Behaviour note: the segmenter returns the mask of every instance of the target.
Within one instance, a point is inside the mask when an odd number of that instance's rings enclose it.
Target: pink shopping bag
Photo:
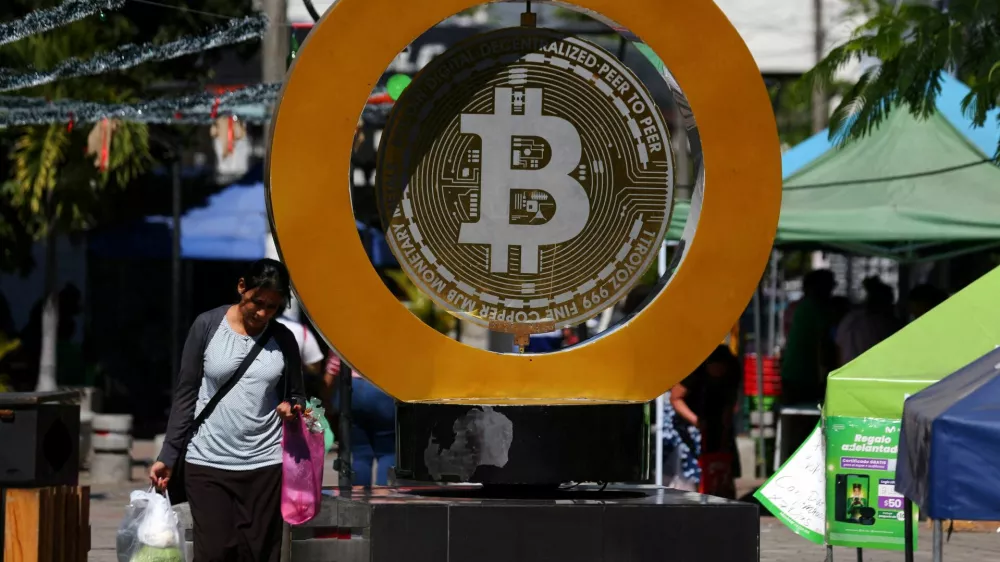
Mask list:
[[[291,525],[301,525],[313,519],[320,512],[325,451],[324,434],[309,431],[306,419],[301,416],[293,421],[284,421],[283,426],[282,448],[283,452],[283,473],[281,503],[282,518]]]

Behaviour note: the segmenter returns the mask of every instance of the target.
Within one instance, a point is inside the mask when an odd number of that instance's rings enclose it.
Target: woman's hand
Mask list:
[[[150,470],[149,476],[152,486],[159,490],[164,490],[167,486],[172,472],[171,468],[167,467],[163,462],[157,461],[152,466]]]
[[[290,403],[286,401],[279,404],[276,410],[279,417],[284,421],[292,421],[302,413],[302,407],[299,405],[292,407]]]

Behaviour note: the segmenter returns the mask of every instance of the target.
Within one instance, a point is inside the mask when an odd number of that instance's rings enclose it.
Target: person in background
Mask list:
[[[373,484],[381,486],[387,485],[389,469],[395,465],[395,402],[393,398],[382,391],[366,379],[352,371],[351,414],[351,425],[350,438],[352,460],[353,484],[371,488],[373,481],[373,468],[377,460],[377,472]],[[325,394],[332,397],[328,411],[335,412],[339,411],[339,395],[337,379],[343,372],[341,358],[331,351],[326,370],[325,379],[328,390]]]
[[[894,311],[894,296],[892,288],[881,281],[876,275],[865,279],[863,283],[866,299],[862,306],[851,312],[842,320],[837,328],[836,337],[840,365],[845,365],[876,345],[894,334],[900,327]]]
[[[803,281],[804,296],[796,305],[789,329],[787,342],[781,358],[782,404],[789,405],[805,403],[818,404],[824,400],[826,377],[835,366],[836,356],[833,335],[835,327],[832,323],[831,296],[836,284],[833,273],[828,270],[814,270],[807,274]]]
[[[295,337],[286,327],[272,319],[290,300],[290,281],[287,269],[279,261],[264,259],[255,262],[238,282],[239,302],[202,313],[194,322],[185,343],[164,444],[148,475],[153,487],[166,489],[180,459],[183,463],[184,486],[193,520],[194,561],[201,562],[244,560],[279,562],[283,523],[280,511],[282,475],[282,422],[294,420],[304,409],[302,370]],[[221,387],[235,375],[243,361],[260,344],[259,354],[198,427],[193,427],[194,419],[202,413]]]
[[[308,375],[319,375],[324,367],[324,356],[316,337],[306,325],[299,322],[291,316],[290,312],[286,310],[276,320],[288,328],[295,337],[301,357],[303,372]]]
[[[830,309],[831,313],[830,317],[832,330],[831,338],[835,338],[836,334],[836,329],[844,318],[852,311],[853,307],[851,300],[845,296],[833,296],[830,300]]]
[[[911,289],[908,298],[908,307],[911,321],[920,317],[945,301],[948,297],[945,292],[929,284],[922,284]]]
[[[688,449],[688,453],[697,458],[708,456],[728,458],[728,471],[723,472],[720,479],[712,478],[711,488],[704,491],[710,494],[735,499],[735,479],[739,474],[739,465],[734,424],[734,417],[738,407],[740,372],[739,362],[726,345],[719,345],[694,372],[671,389],[670,402],[674,412],[674,425]],[[705,478],[706,474],[702,473],[698,477]]]

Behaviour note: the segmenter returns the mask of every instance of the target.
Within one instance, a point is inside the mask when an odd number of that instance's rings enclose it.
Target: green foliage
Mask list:
[[[0,333],[0,365],[3,365],[4,358],[17,350],[20,346],[20,340],[16,339],[7,339],[3,333]],[[6,373],[0,371],[0,393],[5,392],[9,392],[13,390],[10,380],[10,376]]]
[[[893,111],[904,107],[917,118],[928,118],[934,111],[936,99],[941,89],[942,72],[953,72],[972,89],[963,102],[963,109],[977,126],[985,126],[989,110],[996,108],[1000,99],[1000,0],[951,0],[947,12],[928,5],[906,4],[885,0],[860,0],[857,5],[871,18],[858,28],[847,42],[837,47],[811,71],[805,75],[799,85],[801,95],[815,88],[825,88],[830,85],[837,71],[846,64],[872,57],[882,62],[866,71],[857,82],[846,91],[831,120],[831,135],[844,143],[871,134]],[[994,157],[1000,162],[1000,145]]]

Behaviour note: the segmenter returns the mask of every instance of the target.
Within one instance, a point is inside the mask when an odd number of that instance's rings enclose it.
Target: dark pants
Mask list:
[[[363,486],[371,486],[374,460],[378,459],[378,468],[375,485],[386,485],[388,480],[388,469],[395,464],[395,402],[392,397],[384,393],[366,379],[355,377],[352,381],[352,404],[351,415],[352,419],[351,438],[352,468],[354,472],[353,484]],[[339,404],[339,396],[334,396],[334,403]]]
[[[278,562],[280,555],[282,524],[280,505],[282,466],[277,465],[246,471],[229,471],[186,463],[185,468],[185,484],[193,522],[194,562]]]

